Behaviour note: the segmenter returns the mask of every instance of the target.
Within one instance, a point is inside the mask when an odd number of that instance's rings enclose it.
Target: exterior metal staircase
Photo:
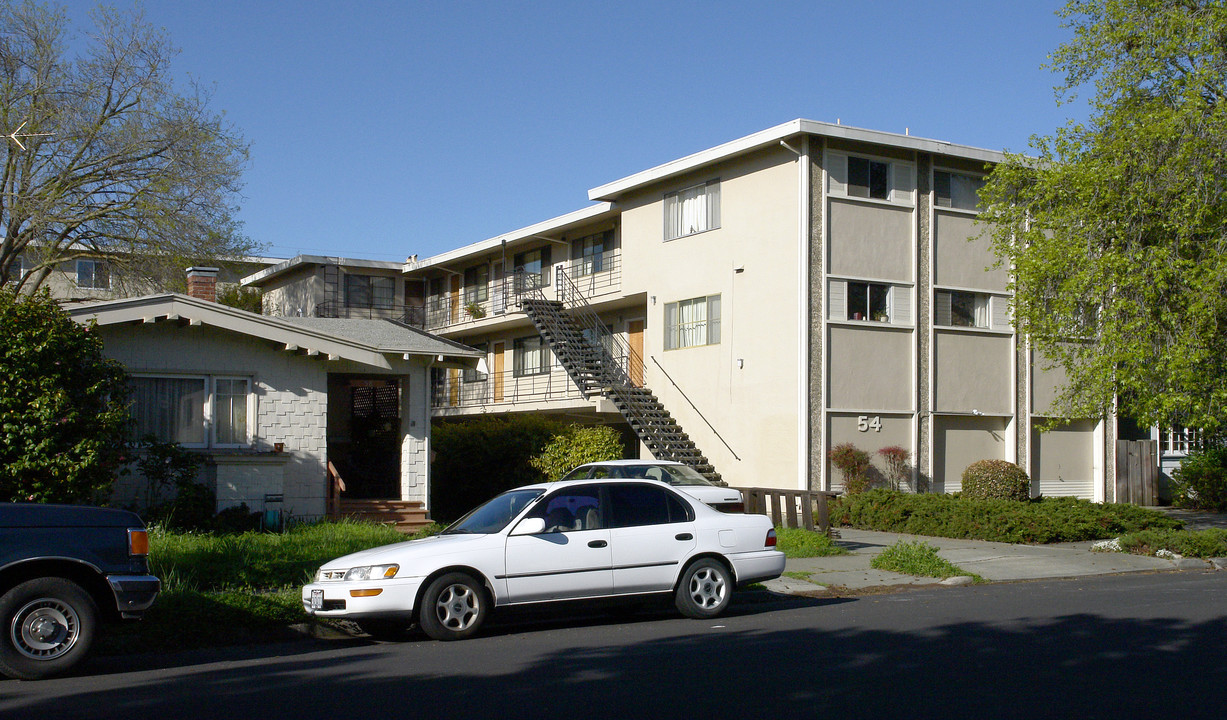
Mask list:
[[[613,402],[638,437],[656,459],[676,461],[690,466],[713,482],[725,485],[720,476],[652,391],[633,382],[629,367],[643,368],[642,358],[621,338],[611,333],[572,282],[562,267],[557,267],[555,280],[556,300],[549,300],[531,275],[516,274],[515,287],[519,304],[585,398],[600,395]]]

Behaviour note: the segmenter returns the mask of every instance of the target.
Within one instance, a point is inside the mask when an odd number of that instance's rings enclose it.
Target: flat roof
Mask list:
[[[410,258],[402,268],[405,273],[437,266],[461,260],[471,256],[486,253],[501,247],[504,240],[509,246],[524,241],[543,237],[548,233],[564,232],[574,227],[601,220],[606,216],[615,217],[618,213],[610,202],[603,202],[538,223],[427,258],[419,260]]]
[[[802,119],[796,119],[634,174],[589,190],[589,200],[614,201],[627,192],[744,154],[777,144],[781,141],[805,133],[828,137],[889,146],[986,162],[1002,162],[1005,156],[1003,152],[913,136]]]
[[[379,269],[400,271],[402,267],[401,263],[394,261],[383,261],[341,257],[310,255],[298,255],[294,257],[258,271],[241,279],[241,284],[245,286],[257,285],[298,268],[309,265],[338,265],[346,267],[366,269]]]

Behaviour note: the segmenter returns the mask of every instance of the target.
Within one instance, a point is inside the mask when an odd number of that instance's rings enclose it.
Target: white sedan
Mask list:
[[[725,611],[735,586],[779,577],[784,570],[785,556],[776,549],[776,533],[767,516],[722,513],[660,482],[626,479],[565,481],[527,486],[503,493],[474,510],[436,536],[364,550],[326,563],[301,593],[305,610],[314,616],[351,619],[375,637],[393,634],[415,621],[432,638],[449,641],[475,635],[494,606],[670,593],[679,612],[693,618],[712,618]]]

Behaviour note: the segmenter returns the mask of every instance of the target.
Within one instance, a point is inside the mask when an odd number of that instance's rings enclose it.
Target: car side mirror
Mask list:
[[[515,527],[511,533],[513,536],[540,534],[545,530],[545,519],[538,517],[531,517],[523,520]]]

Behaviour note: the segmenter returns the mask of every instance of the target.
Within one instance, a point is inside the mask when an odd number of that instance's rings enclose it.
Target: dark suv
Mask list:
[[[149,574],[147,559],[149,543],[144,524],[136,514],[121,510],[76,506],[0,503],[0,673],[19,679],[39,679],[63,673],[82,660],[89,650],[99,621],[139,618],[152,604],[161,588],[159,579]]]

